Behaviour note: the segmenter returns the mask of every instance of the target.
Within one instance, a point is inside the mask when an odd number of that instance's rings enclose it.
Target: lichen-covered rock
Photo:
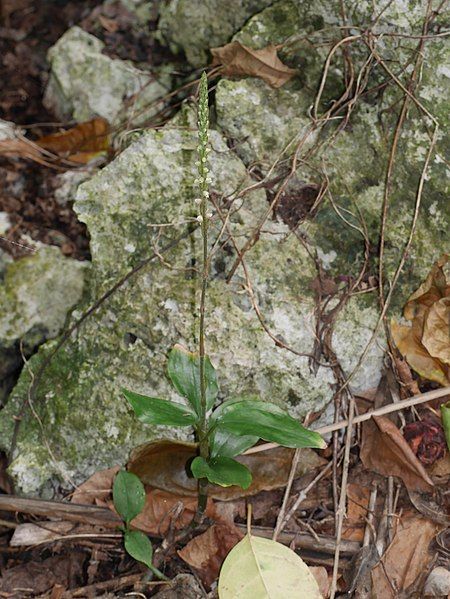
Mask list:
[[[76,26],[68,30],[48,52],[48,57],[51,67],[49,82],[45,93],[44,104],[61,118],[73,118],[79,122],[98,116],[105,118],[112,124],[128,120],[137,125],[160,110],[162,106],[156,101],[165,95],[167,91],[154,77],[151,73],[137,69],[131,62],[111,58],[101,53],[105,45],[99,39]]]
[[[22,363],[19,344],[22,344],[22,350],[25,355],[44,342],[57,336],[64,326],[68,313],[81,298],[84,282],[84,276],[87,264],[64,257],[56,247],[42,248],[33,255],[13,262],[6,262],[0,274],[0,405],[5,401],[15,373]]]
[[[5,348],[12,347],[20,338],[26,346],[32,347],[56,336],[63,327],[68,313],[81,298],[84,282],[84,273],[88,264],[64,257],[56,247],[41,247],[34,255],[25,257],[8,265],[0,289],[0,347]]]
[[[338,4],[320,1],[298,3],[291,0],[280,0],[252,18],[234,38],[253,48],[260,48],[270,44],[282,44],[279,55],[289,66],[298,68],[298,77],[276,91],[258,79],[250,78],[237,81],[221,80],[216,89],[216,109],[219,128],[232,139],[237,151],[247,165],[258,163],[264,172],[283,157],[282,150],[291,142],[291,152],[305,139],[297,156],[300,161],[298,174],[309,185],[326,185],[330,193],[326,195],[313,221],[300,224],[299,228],[326,259],[324,264],[332,275],[356,277],[364,258],[363,231],[365,226],[373,252],[378,245],[385,179],[392,136],[399,114],[391,108],[400,106],[403,91],[391,83],[382,97],[367,95],[355,103],[349,126],[336,135],[341,118],[314,129],[311,111],[329,50],[342,34],[336,29],[340,21]],[[435,153],[427,171],[414,241],[393,300],[397,308],[424,276],[445,246],[450,215],[450,206],[446,199],[448,191],[448,168],[443,158],[449,150],[445,134],[448,112],[445,106],[449,91],[449,72],[443,66],[449,59],[450,50],[444,39],[437,38],[424,46],[421,80],[416,93],[418,99],[435,117],[440,125]],[[412,107],[402,128],[388,203],[384,264],[387,279],[392,280],[411,229],[419,180],[429,146],[433,125],[428,118]],[[420,34],[425,14],[421,2],[395,2],[388,5],[377,23],[376,32],[388,34],[377,42],[376,50],[388,63],[393,57],[401,64],[412,62],[416,55],[417,40],[389,34]],[[330,65],[318,114],[323,114],[342,92],[343,63],[338,53]],[[369,22],[373,16],[373,6],[366,1],[353,6],[347,17],[354,27]],[[368,52],[364,40],[356,40],[348,46],[356,74],[367,61]],[[369,73],[367,87],[376,89],[387,77],[382,68],[374,66]],[[377,273],[376,262],[372,258],[368,268]]]
[[[228,42],[234,33],[238,31],[250,17],[268,6],[272,0],[229,0],[225,2],[221,0],[171,0],[161,5],[160,12],[159,31],[168,42],[175,53],[181,49],[185,52],[187,59],[194,67],[204,66],[209,60],[208,50],[213,47],[218,47]]]
[[[218,124],[235,143],[236,151],[247,165],[256,160],[268,171],[277,158],[282,158],[292,154],[302,137],[307,136],[305,147],[310,147],[316,137],[310,129],[310,120],[307,115],[309,97],[301,91],[290,91],[283,88],[273,89],[259,79],[250,78],[239,81],[220,80],[216,94],[216,104]]]
[[[178,341],[193,349],[197,339],[199,286],[192,270],[201,251],[198,231],[131,280],[81,326],[74,338],[61,349],[52,361],[41,384],[36,405],[53,457],[48,455],[40,442],[41,428],[29,414],[22,423],[15,459],[10,470],[24,493],[48,492],[51,478],[80,480],[95,470],[125,460],[129,449],[165,431],[141,425],[132,415],[119,390],[124,387],[148,394],[180,401],[165,375],[168,350]],[[87,305],[154,248],[154,244],[163,245],[166,237],[173,238],[194,212],[193,200],[197,138],[194,131],[173,127],[144,134],[105,169],[79,188],[75,208],[81,220],[88,224],[94,266]],[[242,268],[228,284],[224,278],[235,258],[230,244],[214,253],[207,305],[208,350],[220,376],[221,398],[247,393],[285,405],[298,418],[325,405],[332,396],[333,375],[330,369],[321,366],[315,376],[309,368],[308,359],[274,346],[273,340],[264,332],[246,293]],[[312,351],[314,301],[309,285],[315,275],[313,260],[284,224],[273,221],[266,226],[256,246],[249,252],[246,263],[260,310],[272,333],[301,352]],[[231,152],[218,132],[211,131],[211,163],[212,189],[230,198],[249,181],[244,164]],[[376,317],[376,309],[354,309],[352,324],[345,325],[335,347],[350,367],[356,363],[353,344],[365,345]],[[231,217],[232,232],[242,244],[267,207],[266,195],[260,190],[247,195],[240,210]],[[24,373],[4,412],[1,439],[9,439],[17,403],[27,390],[29,378]],[[354,383],[361,387],[378,379],[383,350],[376,346],[370,356],[368,369]],[[49,343],[30,362],[34,369],[53,347]],[[212,240],[220,230],[217,221],[212,225]],[[187,434],[168,430],[170,436]]]

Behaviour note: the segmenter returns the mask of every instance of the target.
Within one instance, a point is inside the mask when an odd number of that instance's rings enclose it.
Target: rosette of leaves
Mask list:
[[[233,398],[224,402],[213,411],[219,390],[216,371],[209,358],[205,356],[206,430],[202,426],[205,416],[202,409],[200,379],[200,359],[198,354],[190,352],[177,344],[170,353],[168,364],[168,375],[177,392],[187,400],[185,404],[176,403],[165,399],[144,396],[127,390],[122,391],[140,421],[147,424],[177,427],[193,427],[199,441],[199,435],[206,435],[209,447],[208,458],[197,456],[190,465],[193,476],[198,479],[206,479],[211,483],[223,486],[237,485],[245,489],[251,484],[252,477],[248,468],[234,459],[261,439],[292,448],[324,448],[326,444],[318,433],[305,428],[280,407],[270,402],[243,398]]]

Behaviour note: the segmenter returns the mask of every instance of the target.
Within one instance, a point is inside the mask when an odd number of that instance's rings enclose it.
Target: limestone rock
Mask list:
[[[168,91],[155,80],[151,73],[137,69],[131,62],[111,58],[101,53],[104,45],[99,39],[76,26],[68,30],[48,52],[48,57],[51,67],[50,79],[45,93],[44,102],[48,108],[55,111],[59,118],[73,118],[78,121],[84,121],[97,116],[103,117],[113,124],[130,119],[134,124],[138,124],[162,108],[156,101]]]
[[[178,341],[194,349],[198,323],[199,284],[191,269],[200,253],[199,234],[194,234],[129,282],[89,319],[53,360],[40,387],[38,409],[54,458],[50,457],[40,441],[41,432],[35,420],[27,415],[22,424],[18,447],[11,471],[23,493],[49,493],[52,479],[80,481],[95,470],[125,460],[129,450],[143,441],[163,435],[174,437],[187,432],[145,427],[134,419],[119,390],[123,388],[180,401],[165,375],[168,350]],[[86,306],[141,259],[149,255],[154,244],[164,245],[165,238],[173,238],[193,212],[196,132],[173,127],[144,134],[96,176],[79,188],[74,208],[90,230],[93,262],[92,282]],[[261,327],[243,286],[245,282],[241,268],[228,285],[225,278],[235,258],[230,244],[214,255],[207,307],[208,350],[218,370],[222,398],[245,394],[275,401],[299,417],[326,404],[332,396],[333,377],[330,368],[320,367],[315,376],[310,370],[307,359],[278,348]],[[258,302],[266,322],[274,334],[303,353],[312,351],[314,301],[309,285],[315,275],[314,264],[303,247],[281,222],[268,223],[257,245],[248,253],[247,266]],[[217,132],[211,131],[211,172],[213,190],[230,198],[249,180],[244,166]],[[346,325],[337,348],[351,367],[357,362],[352,341],[364,344],[376,319],[376,310],[362,307],[354,310],[355,322]],[[246,196],[241,209],[231,217],[232,233],[243,243],[268,205],[261,189]],[[28,388],[27,374],[23,374],[4,412],[2,440],[10,436],[15,406]],[[354,384],[364,386],[379,376],[383,350],[375,346],[369,360],[369,369]],[[30,363],[35,369],[53,345],[47,344]],[[212,227],[212,240],[220,230],[217,221]]]
[[[221,0],[170,0],[166,3],[161,5],[160,12],[159,31],[168,42],[175,53],[181,49],[185,52],[187,59],[194,67],[204,66],[209,61],[208,50],[212,47],[218,47],[228,42],[234,33],[238,31],[249,18],[269,5],[272,0],[229,0],[225,2]]]
[[[0,276],[0,405],[5,401],[16,374],[23,362],[21,358],[19,343],[22,343],[22,351],[27,355],[46,340],[56,337],[63,327],[69,312],[80,299],[83,291],[84,277],[87,264],[63,257],[56,247],[42,248],[33,255],[13,262],[6,261]]]
[[[25,257],[9,264],[6,269],[0,291],[0,347],[9,348],[20,339],[28,346],[34,346],[55,337],[63,327],[68,313],[81,298],[84,282],[84,273],[88,264],[63,257],[57,247],[50,246],[39,249],[34,255]]]

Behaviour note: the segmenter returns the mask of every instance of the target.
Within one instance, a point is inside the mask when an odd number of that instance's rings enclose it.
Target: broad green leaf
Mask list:
[[[218,429],[213,432],[211,439],[211,457],[229,457],[231,458],[241,454],[247,449],[255,444],[260,438],[256,436],[240,435],[236,435],[227,431],[222,431]]]
[[[141,481],[136,475],[126,471],[120,471],[116,476],[113,485],[113,501],[115,509],[121,517],[127,524],[141,512],[144,507],[146,496],[144,487]]]
[[[178,426],[191,426],[196,423],[197,417],[190,408],[167,400],[159,399],[145,396],[126,390],[122,390],[125,397],[131,405],[135,413],[139,420],[147,424]]]
[[[200,373],[200,359],[198,354],[190,352],[179,345],[175,345],[170,354],[168,364],[168,373],[171,380],[178,392],[186,398],[199,416],[201,412]],[[206,402],[207,406],[207,410],[211,409],[217,397],[218,391],[218,386],[216,372],[208,357],[205,357]]]
[[[147,567],[152,568],[153,564],[152,565],[153,549],[152,544],[149,538],[143,532],[135,530],[126,530],[124,534],[124,543],[126,551],[136,560],[145,564]]]
[[[247,534],[230,552],[224,562],[220,574],[218,586],[219,599],[297,599],[301,598],[310,599],[322,599],[318,585],[313,575],[307,566],[295,552],[277,542]]]
[[[220,431],[227,431],[237,435],[252,435],[257,436],[267,441],[275,442],[286,447],[299,448],[304,447],[325,448],[326,444],[319,434],[304,427],[275,404],[258,401],[243,401],[232,403],[224,409],[216,420],[216,428]]]
[[[250,485],[252,480],[252,476],[248,468],[242,464],[228,457],[220,457],[212,458],[207,461],[201,457],[196,457],[191,464],[191,469],[194,477],[198,479],[203,478],[207,478],[210,483],[216,484],[225,487],[237,485],[246,490]]]
[[[450,401],[441,405],[441,412],[442,422],[448,448],[450,452]]]

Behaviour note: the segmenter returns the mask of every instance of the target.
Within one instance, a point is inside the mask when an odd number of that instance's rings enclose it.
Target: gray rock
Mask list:
[[[28,256],[9,264],[6,269],[3,282],[0,288],[0,348],[12,347],[20,338],[26,346],[35,346],[48,339],[54,338],[63,328],[68,313],[81,298],[84,282],[84,273],[88,264],[64,257],[56,247],[42,247],[34,255]]]
[[[33,417],[23,420],[16,456],[10,470],[23,493],[48,492],[51,478],[80,481],[97,469],[125,461],[129,449],[153,437],[187,435],[183,432],[142,426],[132,415],[119,391],[123,388],[180,401],[165,376],[167,353],[177,341],[193,349],[197,335],[199,286],[190,269],[200,250],[197,233],[121,289],[97,313],[88,319],[74,338],[55,357],[42,382],[38,407],[46,438],[53,451],[52,459],[39,441],[41,433]],[[150,131],[125,150],[116,160],[78,190],[75,209],[90,231],[93,262],[92,282],[86,306],[141,259],[149,254],[160,235],[173,237],[194,213],[194,191],[196,134],[187,129],[171,127],[160,131]],[[310,372],[307,359],[279,349],[262,329],[243,289],[243,273],[239,270],[229,285],[223,278],[235,258],[227,247],[213,258],[207,308],[208,350],[218,370],[222,398],[245,394],[269,399],[287,407],[294,416],[302,416],[325,405],[332,395],[333,376],[329,368],[320,367],[316,376]],[[256,247],[248,254],[247,263],[254,290],[267,325],[282,339],[304,353],[312,351],[314,299],[308,285],[315,276],[314,263],[283,222],[268,223]],[[244,166],[217,132],[211,131],[211,163],[212,189],[231,197],[249,180]],[[335,347],[350,367],[356,363],[354,347],[365,345],[378,313],[355,298]],[[246,196],[243,205],[230,221],[234,234],[243,243],[268,204],[261,189]],[[24,373],[6,408],[1,439],[9,437],[15,406],[26,391],[29,381]],[[383,350],[374,346],[357,386],[377,381]],[[53,346],[48,343],[30,363],[35,369]],[[217,222],[213,227],[212,238],[219,231]],[[174,227],[156,227],[172,223]]]
[[[161,5],[160,12],[159,31],[168,42],[173,52],[183,50],[189,62],[196,67],[205,65],[209,59],[208,52],[210,48],[220,46],[228,42],[234,33],[238,31],[250,17],[268,6],[272,0],[229,0],[225,3],[221,0],[171,0]]]
[[[131,62],[111,58],[101,53],[105,45],[99,39],[76,26],[68,30],[48,52],[48,57],[51,67],[50,78],[45,92],[44,103],[46,107],[54,111],[60,119],[73,118],[78,121],[85,121],[98,115],[113,124],[129,120],[136,126],[160,110],[162,105],[156,101],[166,94],[166,88],[156,81],[151,73],[137,69]]]
[[[392,84],[386,91],[382,100],[359,98],[351,118],[351,125],[336,137],[331,145],[327,143],[340,122],[330,123],[320,131],[312,131],[310,113],[330,45],[312,44],[313,39],[320,40],[326,27],[327,39],[341,37],[335,28],[339,21],[337,4],[323,1],[297,3],[292,0],[280,0],[252,18],[234,38],[251,47],[258,48],[288,40],[279,53],[289,66],[298,68],[299,76],[277,91],[258,79],[250,78],[234,81],[222,79],[215,90],[218,127],[232,140],[237,152],[248,166],[256,164],[265,172],[303,142],[299,158],[308,157],[299,166],[299,175],[306,185],[321,187],[327,181],[336,209],[325,199],[314,219],[299,224],[299,231],[311,240],[330,275],[356,277],[363,259],[361,217],[373,248],[378,244],[386,168],[391,140],[397,117],[389,108],[400,103],[402,91]],[[445,198],[449,191],[447,167],[443,158],[448,151],[448,142],[443,134],[448,118],[445,106],[449,91],[449,71],[442,66],[448,62],[450,51],[445,41],[438,38],[424,48],[424,65],[417,97],[440,122],[436,154],[429,165],[414,242],[393,301],[396,309],[421,281],[446,244],[450,207]],[[414,201],[420,174],[430,142],[430,125],[412,109],[402,130],[394,173],[386,233],[385,271],[388,279],[392,279],[411,227]],[[422,3],[414,1],[406,11],[402,3],[394,2],[388,6],[377,25],[376,31],[386,33],[420,33],[424,16]],[[383,56],[406,64],[415,54],[415,40],[387,36],[380,39],[377,49]],[[342,92],[342,61],[336,60],[331,65],[318,114],[325,112],[331,98],[336,99]],[[354,26],[371,21],[373,8],[370,3],[360,2],[348,16]],[[367,58],[365,43],[351,44],[352,59],[357,73]],[[367,87],[378,85],[386,77],[382,69],[372,69]],[[385,122],[380,121],[380,114],[386,114]]]
[[[442,566],[438,566],[432,570],[427,579],[425,584],[424,591],[425,596],[430,597],[447,597],[450,592],[450,570]]]
[[[23,353],[27,356],[40,344],[57,336],[64,326],[68,313],[81,298],[84,282],[84,275],[87,264],[63,257],[55,246],[41,249],[31,256],[12,262],[6,260],[0,278],[0,404],[5,403],[8,394],[17,377],[18,372],[23,364],[20,348],[21,343]]]

